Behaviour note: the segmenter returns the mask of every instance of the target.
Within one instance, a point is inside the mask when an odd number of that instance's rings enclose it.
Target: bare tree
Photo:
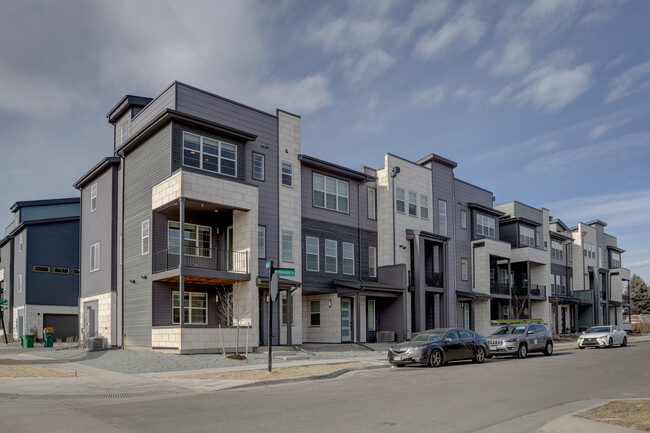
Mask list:
[[[237,294],[234,291],[232,285],[217,288],[217,300],[216,304],[219,323],[229,327],[236,327],[236,342],[235,355],[240,360],[239,352],[240,344],[240,329],[245,326],[248,334],[251,324],[252,303],[245,293]],[[247,336],[246,347],[246,356],[248,352],[248,338]]]

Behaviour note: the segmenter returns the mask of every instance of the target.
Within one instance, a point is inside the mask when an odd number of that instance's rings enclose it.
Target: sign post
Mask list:
[[[268,372],[272,372],[272,340],[273,334],[272,330],[273,326],[273,302],[277,300],[279,289],[279,276],[295,276],[295,269],[291,268],[275,268],[273,261],[268,261],[266,264],[266,269],[269,269],[269,307],[268,340]]]
[[[6,345],[8,344],[6,332],[5,330],[4,317],[3,309],[8,307],[7,306],[8,300],[6,299],[0,301],[0,320],[2,323],[2,329]]]

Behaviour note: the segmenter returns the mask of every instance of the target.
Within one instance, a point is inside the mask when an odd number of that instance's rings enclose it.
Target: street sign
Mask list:
[[[264,268],[269,269],[273,267],[273,261],[267,261]]]
[[[294,277],[295,275],[295,269],[291,268],[276,268],[275,270],[275,274],[279,276]]]
[[[279,274],[275,273],[271,276],[270,283],[270,296],[272,301],[276,301],[278,296],[279,288],[278,279],[279,281],[278,275]]]

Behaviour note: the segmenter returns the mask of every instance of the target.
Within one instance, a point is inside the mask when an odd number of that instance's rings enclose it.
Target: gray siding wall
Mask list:
[[[13,285],[13,273],[11,257],[13,241],[9,240],[5,245],[0,248],[0,269],[4,269],[4,292],[1,299],[7,299],[9,308],[5,309],[4,316],[6,329],[7,333],[11,333],[13,330],[13,306],[14,302]]]
[[[151,278],[145,280],[141,279],[142,274],[151,277],[152,265],[152,247],[147,255],[141,255],[141,225],[143,221],[152,219],[152,186],[171,176],[171,124],[168,124],[132,152],[125,156],[124,165],[124,227],[123,242],[124,254],[123,258],[124,276],[124,345],[151,346],[152,308],[152,291]],[[128,280],[135,280],[136,284],[130,284]]]
[[[206,226],[212,228],[212,248],[226,249],[226,228],[232,224],[232,212],[220,212],[216,214],[209,214],[205,213],[201,214],[186,213],[185,218],[186,224],[194,224]],[[156,213],[153,216],[153,220],[150,224],[152,232],[152,242],[151,251],[155,253],[167,249],[169,244],[168,233],[168,222],[171,221],[179,222],[179,216],[168,217],[164,215]]]
[[[117,220],[117,210],[115,200],[117,196],[117,169],[112,166],[83,188],[81,192],[81,250],[80,254],[81,294],[82,298],[110,292],[116,290],[116,280],[117,242],[115,228]],[[90,249],[95,243],[100,243],[100,265],[99,270],[90,273]],[[91,198],[91,187],[97,183],[97,207],[92,213],[90,208]]]
[[[28,283],[27,266],[27,246],[29,237],[28,228],[24,228],[18,233],[16,233],[14,241],[14,272],[13,276],[14,298],[14,308],[24,306],[26,301],[25,294]],[[22,290],[19,294],[18,280],[18,276],[22,274],[23,276]],[[23,235],[23,249],[20,253],[19,238],[21,232]]]
[[[139,133],[143,128],[159,115],[167,109],[174,109],[176,106],[175,96],[176,92],[177,84],[173,84],[167,89],[152,101],[132,119],[130,119],[129,137],[132,137]],[[120,135],[119,122],[116,123],[115,136],[117,146],[119,147]],[[125,116],[130,117],[130,111]]]
[[[78,203],[71,203],[67,204],[61,204],[37,206],[30,206],[21,208],[20,219],[21,217],[21,222],[33,221],[37,220],[70,217],[76,217],[80,215]]]
[[[534,208],[530,206],[517,202],[515,202],[515,212],[514,216],[518,217],[522,217],[541,224],[543,223],[543,212],[539,209]]]
[[[405,264],[400,264],[396,265],[383,266],[378,268],[378,281],[385,284],[389,284],[401,287],[406,287],[407,283],[406,278],[407,270]]]
[[[153,326],[179,326],[172,323],[172,292],[179,291],[178,284],[173,284],[161,282],[154,282],[152,290],[153,292],[152,302],[153,306],[153,316],[152,318]],[[208,293],[208,326],[213,327],[219,325],[219,316],[215,298],[216,292],[212,286],[188,285],[184,286],[186,292]],[[206,327],[206,325],[186,325],[186,327]]]

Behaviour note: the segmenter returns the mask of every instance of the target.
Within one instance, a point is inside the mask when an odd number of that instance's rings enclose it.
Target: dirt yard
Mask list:
[[[5,378],[16,378],[39,377],[69,377],[67,374],[54,370],[29,364],[24,362],[2,357],[0,357],[0,377]]]
[[[326,364],[302,366],[273,368],[270,374],[266,369],[258,370],[248,370],[218,373],[209,373],[188,375],[169,377],[161,377],[161,379],[202,379],[225,380],[268,380],[327,374],[339,370],[349,368],[372,366],[377,365],[373,363],[357,362],[352,362],[348,363]]]
[[[579,415],[580,417],[603,423],[611,424],[633,429],[650,432],[650,400],[624,400],[622,401],[614,401]]]

